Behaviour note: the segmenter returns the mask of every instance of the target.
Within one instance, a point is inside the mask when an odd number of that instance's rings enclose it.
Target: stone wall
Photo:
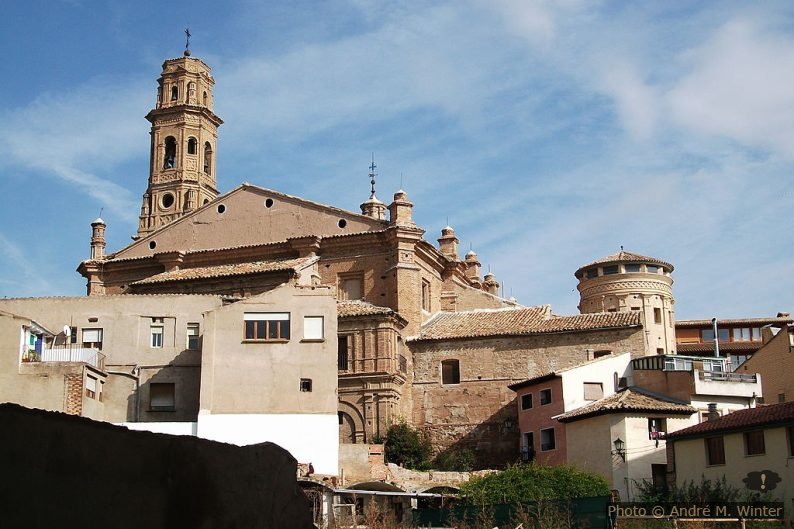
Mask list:
[[[553,371],[578,365],[592,359],[592,350],[609,350],[615,352],[629,352],[633,355],[644,354],[644,339],[642,328],[587,331],[481,339],[416,341],[409,342],[413,355],[414,365],[413,400],[414,404],[413,423],[429,433],[437,452],[465,448],[475,451],[477,468],[501,467],[519,458],[519,430],[515,394],[507,386],[512,383]],[[460,384],[441,384],[440,364],[442,360],[458,359],[460,368]]]

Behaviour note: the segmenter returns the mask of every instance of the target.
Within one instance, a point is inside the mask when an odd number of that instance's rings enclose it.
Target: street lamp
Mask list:
[[[618,437],[613,442],[615,449],[613,452],[614,455],[618,455],[622,458],[625,463],[626,457],[625,442]]]

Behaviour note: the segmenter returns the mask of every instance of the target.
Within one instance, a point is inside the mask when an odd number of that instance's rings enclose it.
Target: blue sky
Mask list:
[[[192,52],[213,67],[216,111],[225,121],[218,140],[218,186],[224,193],[244,181],[356,211],[369,194],[368,166],[373,150],[378,164],[378,196],[387,203],[401,182],[414,204],[415,217],[433,243],[449,218],[466,252],[470,244],[510,294],[526,305],[548,303],[560,314],[575,313],[578,300],[573,272],[581,265],[624,248],[673,262],[677,318],[768,316],[793,309],[794,7],[785,2],[654,2],[507,1],[394,2],[365,0],[190,2],[12,1],[4,3],[0,40],[4,55],[0,68],[0,192],[4,198],[0,228],[0,296],[80,295],[85,281],[73,270],[89,254],[90,222],[103,210],[110,252],[131,242],[148,174],[149,124],[143,117],[153,107],[162,60],[182,55],[185,26],[192,28]]]

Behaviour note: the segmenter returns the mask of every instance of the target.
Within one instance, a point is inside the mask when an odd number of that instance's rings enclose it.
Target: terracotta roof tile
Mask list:
[[[750,325],[761,326],[769,324],[778,325],[789,324],[794,322],[791,318],[783,317],[772,317],[768,318],[756,318],[734,319],[717,319],[718,326],[725,325]],[[679,320],[675,322],[675,328],[707,327],[711,329],[712,323],[711,319],[700,319],[698,320]]]
[[[760,341],[752,342],[747,341],[743,342],[719,342],[720,351],[749,352],[754,352],[761,348],[764,344]],[[678,354],[693,353],[713,353],[714,349],[714,342],[705,342],[703,343],[680,343],[676,344],[676,350]]]
[[[304,258],[297,259],[268,261],[262,261],[202,267],[186,268],[158,274],[132,283],[134,285],[140,285],[198,279],[255,274],[260,273],[295,270],[308,263],[310,259]]]
[[[624,262],[635,262],[657,264],[669,268],[670,272],[674,270],[674,266],[670,263],[660,260],[656,258],[642,255],[624,251],[620,251],[620,252],[603,257],[581,267],[576,271],[575,275],[579,275],[581,271],[592,266],[602,264]]]
[[[707,421],[669,434],[667,438],[676,438],[695,437],[713,434],[713,433],[747,429],[779,424],[794,423],[794,401],[783,403],[759,406],[755,408],[744,409],[730,413],[715,420]]]
[[[346,300],[337,302],[337,313],[338,317],[351,317],[373,315],[388,315],[393,314],[396,312],[390,308],[377,306],[367,302],[359,300]]]
[[[625,327],[641,325],[640,315],[636,312],[600,313],[569,316],[552,316],[550,306],[544,305],[528,308],[486,309],[456,312],[440,312],[423,324],[420,334],[415,340],[430,340],[508,335],[523,335]]]
[[[610,396],[560,415],[556,418],[562,422],[568,422],[607,413],[627,413],[631,412],[654,413],[677,415],[690,415],[698,410],[684,402],[677,400],[636,387],[632,387],[623,390]]]

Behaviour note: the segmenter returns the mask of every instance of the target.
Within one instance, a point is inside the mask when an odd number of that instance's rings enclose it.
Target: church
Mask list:
[[[133,243],[114,251],[106,252],[105,229],[115,229],[98,217],[91,225],[90,255],[77,269],[87,282],[87,296],[48,321],[46,304],[11,300],[0,307],[4,312],[27,315],[32,336],[52,345],[76,343],[91,349],[110,333],[94,316],[77,326],[73,318],[60,333],[60,324],[79,303],[106,304],[106,313],[135,312],[133,319],[115,318],[116,326],[137,322],[137,334],[123,342],[124,355],[103,344],[102,363],[90,364],[91,376],[109,384],[139,370],[137,382],[106,397],[118,401],[100,419],[118,423],[169,422],[198,423],[218,405],[222,415],[315,412],[325,416],[318,427],[323,440],[329,438],[327,416],[333,416],[334,441],[345,445],[381,442],[389,426],[403,420],[428,433],[437,451],[468,449],[476,453],[476,467],[500,466],[516,460],[520,445],[515,397],[508,385],[608,355],[629,352],[632,357],[675,353],[671,264],[623,251],[580,268],[576,273],[582,293],[581,315],[559,316],[547,305],[525,306],[499,295],[499,283],[491,272],[483,275],[478,255],[472,250],[461,257],[455,230],[448,225],[434,238],[413,221],[413,204],[404,190],[395,191],[387,204],[377,197],[373,162],[370,193],[357,213],[246,183],[222,194],[216,187],[216,154],[223,120],[213,112],[213,79],[209,65],[187,52],[164,62],[157,84],[156,106],[145,117],[151,124],[150,168]],[[314,392],[316,401],[284,405],[295,397],[279,389],[259,398],[231,397],[224,391],[259,391],[256,381],[245,375],[272,352],[282,360],[268,363],[267,385],[290,373],[302,393]],[[172,345],[171,357],[151,359],[151,351],[164,341]],[[294,422],[251,423],[247,428],[293,428]],[[174,416],[151,415],[153,398]],[[151,366],[152,387],[140,373],[143,364]],[[285,436],[262,434],[253,440],[278,440]],[[209,430],[222,431],[226,423],[216,422]]]

